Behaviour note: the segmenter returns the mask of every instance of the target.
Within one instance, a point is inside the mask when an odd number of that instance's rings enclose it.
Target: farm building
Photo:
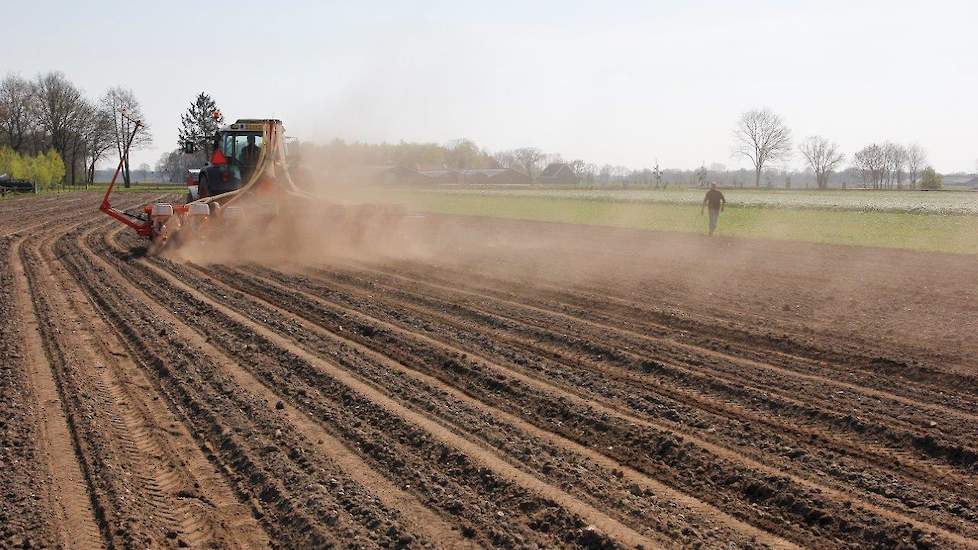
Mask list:
[[[482,184],[505,185],[523,185],[532,183],[528,175],[515,169],[507,168],[498,168],[496,169],[473,169],[459,170],[458,173],[461,180],[457,183],[466,184]]]
[[[537,178],[537,183],[546,184],[553,184],[558,185],[565,184],[570,185],[579,183],[580,179],[569,164],[565,163],[551,163],[545,169]]]

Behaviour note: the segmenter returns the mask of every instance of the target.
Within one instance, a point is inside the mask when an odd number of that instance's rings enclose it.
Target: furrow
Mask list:
[[[818,443],[817,449],[835,446],[846,456],[859,457],[877,468],[889,469],[896,467],[919,482],[949,490],[969,490],[962,482],[970,477],[971,455],[966,442],[943,441],[940,436],[892,428],[887,416],[867,416],[867,403],[862,402],[858,419],[852,416],[852,405],[838,412],[823,408],[826,401],[824,395],[801,402],[801,389],[789,392],[769,384],[759,388],[745,385],[742,380],[719,376],[700,360],[684,365],[671,362],[654,348],[642,348],[627,337],[613,331],[608,335],[585,324],[572,326],[551,320],[546,329],[509,312],[500,313],[484,301],[439,296],[438,292],[416,293],[386,285],[353,285],[331,282],[329,287],[290,275],[291,284],[307,286],[325,296],[336,294],[335,285],[340,284],[343,293],[362,294],[360,304],[369,303],[373,294],[382,302],[396,295],[404,300],[392,302],[389,310],[399,316],[410,311],[411,316],[394,320],[407,328],[418,322],[441,324],[454,328],[448,331],[458,343],[471,342],[467,348],[503,361],[510,359],[505,350],[496,349],[501,343],[535,357],[534,365],[555,364],[549,372],[577,373],[577,384],[614,400],[632,390],[644,389],[666,399],[656,398],[660,406],[674,408],[684,403],[707,412],[731,418],[743,418],[772,428],[771,433],[794,433],[800,440],[792,454],[804,453],[803,448]],[[912,460],[894,464],[891,456],[906,449],[913,449]],[[637,412],[648,410],[648,404],[625,396],[624,405],[632,404]],[[491,335],[491,339],[470,339],[466,335],[479,332]],[[598,388],[622,384],[618,392]],[[282,277],[266,270],[254,269],[256,273]],[[415,314],[426,321],[410,321]],[[697,426],[705,421],[686,421]]]
[[[144,348],[142,367],[152,378],[197,438],[200,447],[211,461],[218,465],[240,499],[248,503],[276,543],[289,547],[326,546],[340,545],[343,540],[351,543],[388,546],[404,540],[425,541],[398,523],[396,512],[387,509],[316,452],[315,444],[295,432],[287,417],[262,398],[242,388],[217,365],[186,342],[185,335],[179,328],[160,321],[154,314],[155,307],[145,299],[134,302],[134,294],[141,295],[145,288],[142,284],[125,291],[134,283],[115,274],[119,267],[124,274],[135,275],[111,254],[98,254],[86,244],[74,258],[99,274],[97,288],[106,290],[92,296],[129,347]],[[159,300],[160,294],[151,294],[148,301]],[[113,268],[104,270],[106,260]],[[162,303],[174,302],[163,298]]]
[[[215,317],[219,314],[254,332],[248,339],[261,348],[264,340],[294,357],[292,371],[308,378],[321,393],[342,401],[343,406],[332,414],[347,415],[359,411],[383,417],[386,431],[396,430],[404,435],[408,456],[423,453],[428,470],[433,466],[450,480],[466,491],[492,491],[492,498],[484,495],[475,500],[484,509],[501,511],[515,509],[521,501],[528,502],[538,513],[511,517],[507,529],[519,531],[519,536],[544,541],[556,536],[572,540],[597,536],[610,536],[628,545],[640,544],[655,546],[653,542],[560,490],[546,484],[503,461],[480,446],[463,439],[444,427],[392,400],[342,369],[319,359],[224,306],[206,298],[196,298],[197,306],[206,305],[214,311],[208,315]],[[489,532],[485,535],[496,544],[512,544],[512,536],[488,526],[497,523],[493,521],[484,524]],[[173,286],[182,288],[190,296],[191,290],[186,284],[148,263],[145,268],[152,270]],[[376,460],[387,460],[386,450],[369,442],[359,444],[361,449]],[[362,423],[352,420],[348,423],[337,423],[332,427],[345,431],[346,437],[357,436],[350,428],[360,428]],[[456,504],[449,501],[438,505],[447,507],[449,512],[457,514],[469,507],[463,502]],[[271,377],[275,372],[255,371],[259,377]],[[459,467],[445,467],[445,460],[455,461]],[[542,523],[533,517],[542,515],[549,517]],[[434,481],[421,479],[422,484],[430,487]],[[586,529],[589,523],[598,527],[594,532]],[[567,527],[550,533],[559,524]],[[404,465],[392,464],[399,471]],[[473,531],[467,527],[462,533]],[[579,515],[592,521],[583,521]],[[478,531],[473,536],[483,536]],[[238,351],[230,348],[223,351]]]
[[[10,255],[13,274],[13,286],[17,302],[18,315],[24,324],[22,329],[25,357],[22,363],[27,370],[29,385],[36,400],[39,457],[46,463],[40,485],[47,510],[52,514],[56,544],[66,547],[74,546],[95,548],[105,544],[102,534],[103,518],[96,514],[87,468],[78,456],[79,437],[65,411],[52,366],[47,359],[42,335],[39,331],[39,313],[30,297],[36,286],[32,287],[22,259],[22,249],[24,241],[23,236],[14,245]]]
[[[961,536],[935,526],[914,519],[899,513],[879,509],[869,503],[865,504],[875,513],[888,517],[897,522],[909,521],[923,529],[938,531],[953,540],[966,541]],[[640,419],[624,415],[620,412],[592,403],[599,416],[615,416],[624,421],[673,433],[672,429],[661,424],[656,424]],[[849,496],[844,496],[837,491],[793,476],[786,476],[794,483],[798,483],[809,490],[817,492],[827,491],[841,503],[849,500]],[[784,472],[762,465],[747,457],[740,456],[739,460],[750,468],[754,468],[764,476],[776,476],[784,479]],[[559,388],[555,388],[543,382],[522,377],[522,381],[527,382],[531,386],[537,386],[541,389],[548,389],[559,394],[563,393],[567,397],[572,397],[582,405],[587,407],[587,401],[577,396],[571,396]],[[692,440],[687,434],[685,438],[706,450],[722,457],[730,456],[730,451],[709,443],[697,438]],[[354,319],[347,318],[350,328],[350,333],[354,334],[363,328],[357,324]],[[427,339],[425,346],[436,348],[445,348],[444,344]],[[505,373],[500,377],[504,379],[513,376],[520,378],[520,374],[500,368]],[[514,395],[511,399],[516,402],[522,402],[523,398]],[[462,354],[457,350],[451,353],[453,357]],[[500,367],[486,361],[491,368],[495,369]],[[372,332],[376,327],[375,322],[373,327],[367,326]],[[612,436],[607,436],[609,440],[614,440]],[[386,330],[379,332],[386,335]],[[390,344],[384,347],[391,348]],[[476,360],[484,360],[477,357]],[[656,439],[653,435],[650,439]]]
[[[490,278],[484,275],[458,272],[450,268],[424,268],[396,271],[357,264],[354,269],[417,284],[457,290],[493,300],[536,307],[551,313],[568,315],[587,321],[603,322],[644,336],[654,335],[667,341],[689,346],[691,350],[742,358],[830,381],[889,394],[965,414],[978,415],[978,400],[973,399],[978,379],[942,370],[930,365],[910,364],[888,359],[881,352],[866,345],[845,347],[843,352],[830,351],[810,337],[798,343],[799,333],[780,333],[760,334],[730,320],[739,316],[735,312],[723,318],[671,307],[655,307],[659,301],[640,287],[635,287],[634,294],[619,294],[609,288],[556,286],[543,281],[535,281],[531,289],[512,281]]]
[[[775,547],[791,547],[792,543],[743,522],[696,498],[683,494],[628,466],[555,433],[543,430],[499,408],[485,403],[434,377],[400,363],[357,342],[345,331],[330,332],[316,323],[315,316],[309,314],[308,302],[319,302],[318,298],[293,289],[279,289],[302,298],[302,304],[287,303],[236,283],[253,276],[236,271],[211,280],[223,281],[238,290],[249,292],[254,299],[301,326],[304,332],[319,335],[324,340],[313,345],[306,339],[297,340],[298,344],[325,358],[337,356],[332,350],[339,346],[349,348],[358,360],[343,364],[386,393],[413,404],[440,419],[446,427],[469,430],[461,433],[468,438],[481,439],[494,449],[510,451],[503,458],[517,466],[528,467],[550,455],[559,462],[566,461],[588,470],[587,483],[574,495],[586,499],[594,494],[596,506],[602,501],[616,500],[608,495],[624,493],[650,500],[663,500],[683,506],[685,510],[658,510],[658,514],[680,514],[694,524],[723,526],[731,530],[720,533],[717,542],[739,536]],[[574,491],[581,479],[554,471],[544,461],[544,466],[535,470],[534,475],[551,478],[553,484]],[[636,527],[648,522],[649,512],[637,507],[627,498],[615,504],[621,508],[620,519],[627,522],[644,517]],[[406,384],[383,376],[393,370],[418,383]],[[527,446],[532,440],[538,447],[510,449],[514,437]],[[278,283],[263,279],[256,282],[266,288],[278,287]],[[665,533],[672,539],[684,539],[684,533],[677,530]],[[486,426],[502,431],[502,436],[494,437]],[[471,420],[464,418],[465,414],[473,416]],[[204,269],[201,275],[210,276]]]

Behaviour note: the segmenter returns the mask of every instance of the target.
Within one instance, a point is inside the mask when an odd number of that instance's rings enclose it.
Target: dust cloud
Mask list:
[[[334,265],[429,272],[438,277],[450,272],[474,284],[504,281],[515,288],[574,289],[618,297],[626,308],[630,302],[656,303],[661,310],[687,316],[721,317],[778,330],[844,331],[893,342],[944,341],[949,347],[961,347],[961,331],[945,331],[949,319],[961,327],[975,327],[968,313],[978,309],[974,296],[956,297],[951,289],[974,287],[975,266],[970,264],[951,270],[932,266],[968,264],[949,255],[786,241],[722,237],[714,237],[685,233],[656,232],[625,228],[636,223],[633,210],[625,209],[605,227],[424,213],[388,187],[350,179],[347,183],[304,182],[299,186],[311,196],[269,204],[254,196],[239,219],[230,220],[164,251],[171,259],[202,264],[261,264],[287,270]],[[963,300],[975,309],[948,310],[947,304]],[[894,298],[908,290],[903,306],[894,308]],[[774,236],[785,228],[773,226],[758,229]]]
[[[221,224],[212,220],[195,235],[181,236],[181,242],[166,248],[164,254],[172,260],[193,262],[204,265],[215,263],[228,264],[256,263],[274,265],[286,263],[315,265],[339,260],[350,261],[380,261],[386,258],[424,258],[429,250],[418,234],[423,218],[396,204],[359,204],[347,201],[341,202],[316,197],[308,198],[289,197],[285,200],[264,202],[257,198],[248,198],[235,202],[240,210],[232,215],[225,213]]]

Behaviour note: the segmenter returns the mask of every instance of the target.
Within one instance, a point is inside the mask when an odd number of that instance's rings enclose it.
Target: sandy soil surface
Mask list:
[[[978,317],[978,261],[973,257],[724,239],[481,219],[430,217],[418,220],[409,237],[424,244],[398,254],[346,255],[289,262],[202,263],[148,256],[136,236],[96,212],[98,196],[71,195],[0,204],[0,547],[329,547],[962,548],[978,548],[978,361],[974,336]],[[131,194],[130,207],[153,198]]]

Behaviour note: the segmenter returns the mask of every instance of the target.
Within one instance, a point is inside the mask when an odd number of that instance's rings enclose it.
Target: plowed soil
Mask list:
[[[496,220],[430,217],[417,221],[423,251],[395,258],[337,256],[328,261],[195,263],[147,255],[145,243],[96,211],[98,197],[81,193],[0,203],[0,548],[314,547],[693,548],[978,548],[978,264],[974,257],[724,239]],[[154,195],[125,195],[130,207],[154,199]]]

